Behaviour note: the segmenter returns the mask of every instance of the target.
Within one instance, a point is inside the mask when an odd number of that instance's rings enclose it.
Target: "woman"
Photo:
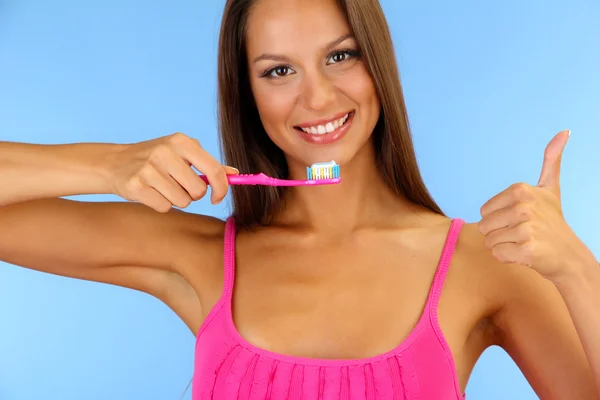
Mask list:
[[[236,174],[234,167],[222,166],[194,140],[180,133],[132,145],[84,144],[52,146],[0,143],[0,185],[16,189],[0,193],[0,260],[49,273],[134,288],[156,296],[174,310],[198,337],[193,390],[193,398],[461,399],[476,360],[489,345],[500,345],[513,357],[541,399],[596,399],[600,385],[599,297],[600,272],[594,256],[569,228],[560,212],[559,165],[568,132],[560,132],[548,146],[540,180],[536,187],[517,183],[482,206],[482,219],[477,225],[446,217],[428,194],[417,167],[389,33],[377,1],[289,0],[231,0],[226,3],[220,42],[219,79],[221,133],[226,162],[245,173],[263,173],[284,178],[303,178],[306,165],[333,159],[341,165],[343,180],[339,185],[284,189],[232,186],[234,213],[227,221],[171,209],[203,198],[208,189],[191,166],[208,176],[213,204],[221,201],[229,190],[226,174]],[[57,197],[92,193],[116,193],[130,203],[87,203],[64,200]],[[330,121],[336,129],[323,135]]]

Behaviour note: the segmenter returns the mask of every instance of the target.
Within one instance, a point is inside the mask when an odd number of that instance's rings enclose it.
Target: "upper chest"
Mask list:
[[[185,258],[188,271],[200,271],[192,266],[202,263],[211,267],[202,269],[203,273],[191,273],[186,277],[195,289],[201,303],[203,319],[223,295],[224,261],[229,258],[233,261],[234,286],[230,306],[232,327],[251,345],[282,355],[318,359],[361,359],[381,355],[402,345],[422,318],[425,306],[430,299],[432,284],[437,279],[441,290],[438,307],[434,311],[439,317],[439,325],[455,362],[460,387],[464,389],[475,363],[483,351],[493,343],[493,330],[488,322],[503,302],[502,294],[504,290],[474,254],[481,253],[482,241],[473,225],[464,225],[451,258],[447,257],[447,275],[440,281],[441,258],[450,224],[438,228],[404,232],[380,232],[355,236],[346,240],[314,240],[282,234],[255,235],[239,232],[229,247],[215,242],[214,250],[194,259],[192,250]]]
[[[472,331],[486,315],[489,307],[461,276],[466,260],[459,248],[449,265],[442,265],[441,258],[446,239],[447,229],[442,228],[433,234],[424,232],[369,232],[339,241],[319,241],[298,237],[265,237],[238,235],[235,248],[235,282],[232,303],[233,317],[236,328],[245,339],[257,346],[275,352],[302,357],[355,359],[377,355],[397,347],[412,331],[422,316],[426,305],[431,299],[432,284],[436,279],[444,284],[443,297],[438,310],[448,342],[457,346],[466,341]],[[447,278],[439,274],[440,268],[447,268],[449,273]]]

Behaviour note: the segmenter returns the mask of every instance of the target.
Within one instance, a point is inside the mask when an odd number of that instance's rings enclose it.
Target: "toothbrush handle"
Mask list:
[[[261,173],[259,174],[227,174],[228,183],[231,185],[265,185],[274,186],[275,183],[273,178],[267,176],[267,175]],[[207,177],[204,175],[199,175],[200,177],[205,183],[210,184]]]
[[[341,178],[337,178],[313,180],[295,180],[279,179],[268,176],[262,173],[257,174],[228,174],[227,177],[229,185],[253,185],[276,186],[315,186],[331,184],[336,184],[341,182]],[[209,181],[205,175],[199,175],[204,182],[210,185]]]

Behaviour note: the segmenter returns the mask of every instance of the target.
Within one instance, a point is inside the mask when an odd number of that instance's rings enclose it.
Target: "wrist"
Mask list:
[[[552,281],[559,290],[575,289],[576,290],[587,287],[591,285],[591,287],[600,288],[600,265],[593,254],[588,250],[579,258],[570,262],[563,270],[563,272],[553,278]]]
[[[120,154],[127,149],[129,145],[123,144],[102,144],[94,153],[91,159],[91,172],[101,181],[101,193],[110,194],[117,194],[114,186],[115,176],[117,175],[120,168]]]

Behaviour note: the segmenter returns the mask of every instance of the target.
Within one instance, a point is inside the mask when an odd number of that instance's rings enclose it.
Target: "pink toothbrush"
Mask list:
[[[227,175],[229,184],[234,185],[253,185],[276,186],[309,186],[331,184],[336,184],[341,182],[339,166],[333,161],[325,163],[317,163],[307,168],[307,180],[289,180],[270,177],[262,173],[254,174]],[[204,174],[199,176],[208,184],[208,179]]]

